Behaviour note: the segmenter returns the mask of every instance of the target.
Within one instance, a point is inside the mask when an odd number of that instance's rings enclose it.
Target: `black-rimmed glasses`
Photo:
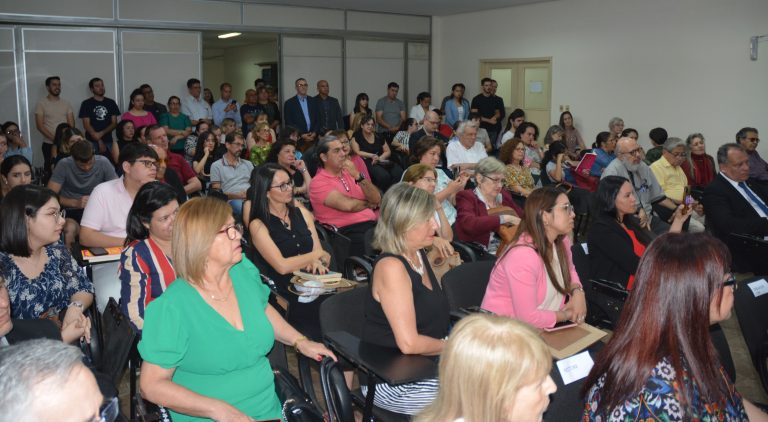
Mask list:
[[[294,183],[291,181],[276,185],[270,186],[270,189],[278,189],[282,192],[286,192],[290,190],[294,187]]]

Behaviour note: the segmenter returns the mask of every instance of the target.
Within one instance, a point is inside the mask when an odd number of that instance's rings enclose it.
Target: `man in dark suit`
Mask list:
[[[746,234],[759,237],[768,236],[768,194],[762,185],[749,179],[749,158],[743,147],[734,143],[727,143],[718,149],[717,158],[720,169],[718,176],[705,188],[702,200],[706,214],[706,221],[713,234],[727,244],[733,256],[734,269],[743,272],[753,272],[761,275],[768,274],[768,265],[764,251],[745,246],[736,240],[731,238],[730,233]]]
[[[316,140],[318,132],[320,129],[318,107],[315,98],[307,96],[308,86],[307,80],[300,78],[295,81],[296,96],[292,97],[285,101],[283,111],[283,116],[285,125],[294,127],[299,130],[300,136],[300,141],[299,146],[302,151],[313,145]]]
[[[335,98],[329,95],[329,83],[325,80],[319,80],[317,84],[318,95],[315,97],[318,107],[319,116],[318,117],[321,134],[323,134],[329,130],[335,130],[344,129],[343,117],[339,101]]]

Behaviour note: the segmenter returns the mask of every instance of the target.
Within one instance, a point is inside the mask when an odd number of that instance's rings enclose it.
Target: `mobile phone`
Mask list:
[[[544,328],[544,331],[550,332],[560,330],[562,329],[576,326],[577,324],[571,321],[565,320],[567,321],[562,321],[555,324],[553,327],[549,328]]]
[[[108,251],[104,248],[100,247],[89,247],[88,249],[91,253],[92,255],[97,256],[103,256],[108,255]]]
[[[232,99],[230,103],[230,104],[234,105],[236,104],[236,100]]]
[[[690,186],[685,186],[684,190],[684,194],[683,205],[684,203],[683,213],[687,214],[690,210],[692,204],[693,204],[694,200],[691,194]]]

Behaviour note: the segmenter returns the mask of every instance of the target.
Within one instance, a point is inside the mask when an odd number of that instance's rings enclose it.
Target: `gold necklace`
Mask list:
[[[233,290],[233,286],[230,282],[230,287],[228,290],[228,292],[225,297],[221,298],[216,298],[212,292],[211,294],[208,288],[200,286],[209,294],[210,298],[214,301],[221,302],[226,302],[229,298]]]

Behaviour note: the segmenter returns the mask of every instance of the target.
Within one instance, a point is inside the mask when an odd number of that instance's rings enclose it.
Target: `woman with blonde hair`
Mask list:
[[[365,316],[362,338],[365,342],[380,346],[396,349],[405,354],[438,355],[444,347],[443,339],[448,333],[450,319],[448,302],[422,249],[432,244],[437,225],[434,219],[436,203],[433,195],[405,183],[398,183],[388,190],[382,199],[381,212],[374,234],[373,246],[383,251],[374,264],[370,287],[370,295],[364,298]],[[412,383],[394,386],[385,383],[377,384],[374,400],[376,406],[398,413],[414,414],[433,401],[437,393],[438,385],[437,379],[429,379]]]
[[[424,190],[434,195],[435,189],[437,182],[437,173],[436,169],[426,164],[415,164],[408,167],[403,176],[403,181],[413,186]],[[453,239],[453,231],[441,203],[436,201],[435,219],[438,225],[437,235],[449,241]]]
[[[243,256],[241,248],[242,226],[234,222],[231,205],[218,199],[208,197],[191,199],[179,209],[172,233],[172,256],[177,278],[162,295],[150,303],[145,312],[142,339],[138,348],[144,361],[141,368],[140,389],[144,397],[171,410],[173,421],[196,421],[200,420],[235,421],[277,419],[281,418],[281,406],[275,391],[273,376],[267,356],[276,340],[294,347],[298,353],[319,361],[324,356],[336,357],[324,345],[309,340],[284,320],[268,302],[270,290],[261,281],[258,268]]]
[[[443,350],[439,367],[440,387],[437,399],[415,418],[415,422],[431,422],[540,421],[549,403],[549,395],[556,391],[555,383],[549,375],[552,366],[549,350],[536,332],[525,324],[509,318],[484,314],[475,314],[464,318],[454,327]]]

